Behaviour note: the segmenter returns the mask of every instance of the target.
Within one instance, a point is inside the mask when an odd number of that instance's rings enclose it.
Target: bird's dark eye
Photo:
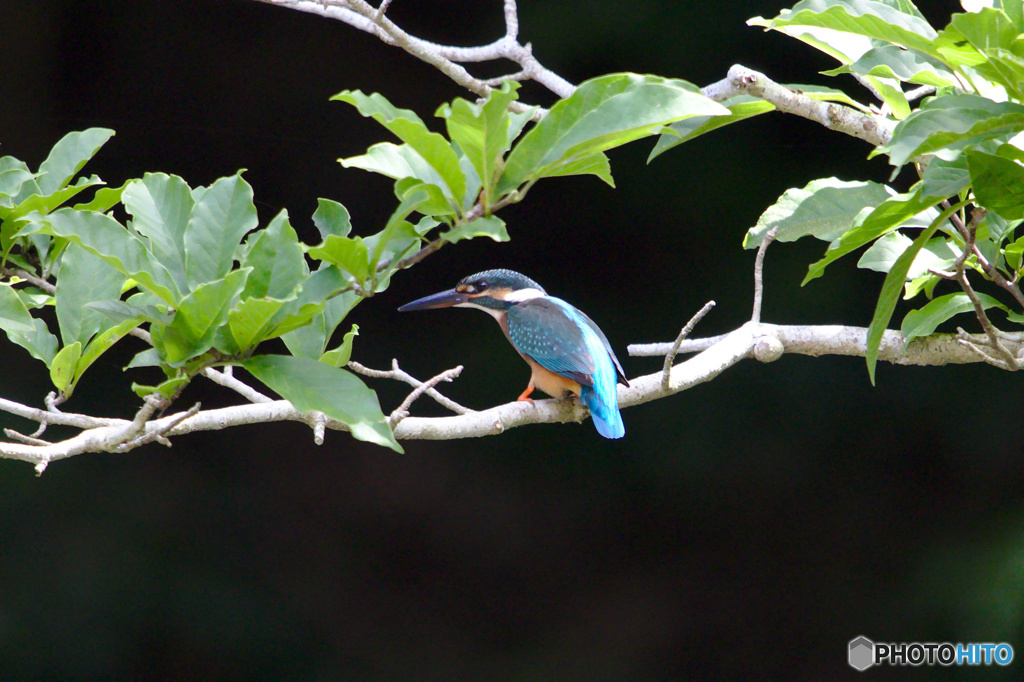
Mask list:
[[[477,283],[476,282],[475,288],[479,291],[486,290],[488,287],[488,283],[485,281],[481,281]]]

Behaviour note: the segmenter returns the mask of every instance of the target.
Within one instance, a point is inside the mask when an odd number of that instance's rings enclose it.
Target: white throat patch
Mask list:
[[[514,291],[505,296],[504,300],[518,303],[545,296],[544,291],[534,288],[521,289],[523,290]]]

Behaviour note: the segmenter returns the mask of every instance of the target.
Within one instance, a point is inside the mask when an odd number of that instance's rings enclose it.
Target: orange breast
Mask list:
[[[561,398],[571,393],[579,397],[582,388],[578,382],[556,374],[545,368],[531,358],[523,356],[526,361],[530,366],[532,371],[532,382],[540,390],[556,398]]]

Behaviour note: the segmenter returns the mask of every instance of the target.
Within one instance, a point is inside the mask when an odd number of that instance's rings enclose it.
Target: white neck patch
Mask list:
[[[545,296],[544,292],[535,288],[529,288],[511,292],[505,296],[504,300],[518,303]]]

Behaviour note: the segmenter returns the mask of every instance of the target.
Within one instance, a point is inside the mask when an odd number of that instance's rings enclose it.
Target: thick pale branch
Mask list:
[[[774,338],[782,344],[784,352],[812,356],[834,355],[863,357],[866,351],[867,328],[835,325],[799,326],[762,324],[757,326],[759,335]],[[888,329],[882,336],[878,359],[899,365],[939,366],[949,364],[970,364],[984,361],[976,353],[961,344],[957,334],[937,334],[915,339],[907,346],[905,338],[897,331]],[[632,357],[660,357],[671,350],[672,342],[630,345],[627,350]],[[684,341],[678,352],[683,353],[699,352],[722,341],[728,335]],[[1003,334],[1004,342],[1012,351],[1019,353],[1024,349],[1024,334],[1017,335]],[[984,333],[967,336],[973,343],[987,345],[988,339]]]
[[[771,103],[777,110],[816,121],[827,128],[862,139],[876,146],[884,145],[890,141],[895,122],[884,117],[863,112],[841,104],[819,101],[775,82],[763,74],[740,65],[735,65],[730,68],[726,78],[701,89],[705,96],[720,102],[741,94],[753,96]]]
[[[62,442],[44,445],[0,443],[0,456],[31,462],[41,471],[50,462],[88,452],[124,451],[152,441],[196,432],[280,421],[299,421],[319,431],[324,428],[348,431],[348,427],[316,413],[299,413],[289,402],[282,400],[165,416],[157,419],[101,419],[35,409],[0,399],[0,410],[35,420],[86,428],[82,433]],[[619,387],[618,399],[623,408],[666,397],[712,379],[744,358],[762,357],[757,348],[766,345],[781,349],[769,361],[786,352],[814,356],[833,355],[862,356],[866,353],[866,328],[835,326],[793,326],[747,323],[732,333],[712,339],[686,340],[678,350],[683,353],[702,351],[694,357],[672,367],[667,387],[662,382],[663,370],[631,379],[629,387]],[[439,418],[407,417],[395,427],[396,438],[439,440],[494,435],[525,424],[583,421],[587,411],[575,400],[538,400],[533,403],[515,401],[486,410]],[[986,346],[988,337],[980,334],[959,338],[951,334],[939,334],[907,343],[898,332],[890,330],[883,337],[878,359],[900,365],[937,365],[985,362],[984,354],[968,346]],[[629,346],[631,356],[662,356],[673,350],[671,343]],[[1003,344],[1018,357],[1024,352],[1024,335],[1002,334]],[[152,408],[144,408],[142,417],[148,417]]]

